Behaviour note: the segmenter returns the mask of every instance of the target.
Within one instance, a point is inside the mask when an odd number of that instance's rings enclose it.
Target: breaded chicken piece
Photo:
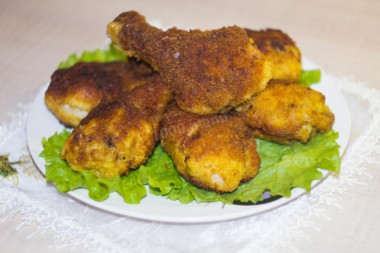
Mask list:
[[[207,31],[194,30],[186,31],[175,28],[164,31],[149,25],[143,16],[132,10],[121,14],[112,22],[108,26],[108,33],[114,43],[122,47],[128,55],[140,58],[149,63],[160,73],[170,89],[175,93],[175,98],[178,105],[182,110],[199,114],[212,114],[220,112],[225,112],[248,100],[254,95],[263,90],[271,77],[270,64],[264,58],[261,52],[254,46],[244,30],[236,26]]]
[[[94,169],[96,177],[111,178],[117,175],[128,174],[129,170],[136,168],[140,165],[145,163],[148,157],[151,153],[159,137],[159,126],[169,102],[172,98],[171,94],[164,83],[157,78],[149,81],[144,85],[138,87],[128,93],[124,94],[122,98],[116,101],[100,104],[83,119],[66,141],[61,152],[61,157],[67,161],[71,169],[75,171],[89,170]]]
[[[319,92],[300,84],[288,84],[284,82],[273,82],[271,81],[265,90],[254,98],[249,102],[240,108],[238,108],[239,114],[249,127],[253,128],[253,134],[255,137],[269,140],[283,144],[291,145],[298,141],[305,143],[319,132],[324,133],[332,128],[334,121],[334,115],[326,104],[324,95]]]
[[[51,82],[45,94],[45,102],[47,106],[59,120],[68,126],[74,127],[94,108],[102,101],[111,101],[120,97],[122,93],[130,90],[145,83],[147,79],[153,75],[153,70],[146,64],[138,62],[135,60],[131,59],[127,62],[112,62],[106,63],[90,62],[92,63],[79,62],[72,67],[67,69],[61,69],[54,72],[51,78]]]
[[[138,86],[145,84],[149,78],[150,78],[155,74],[152,68],[147,64],[141,61],[138,61],[134,58],[129,58],[127,62],[122,62],[116,61],[112,62],[104,63],[104,69],[107,71],[114,71],[118,74],[121,79],[122,92],[126,92],[131,90]]]
[[[178,172],[182,175],[184,179],[201,188],[215,191],[219,193],[226,192],[232,192],[243,182],[249,181],[257,174],[260,163],[260,159],[257,150],[256,142],[250,130],[238,116],[234,115],[200,115],[182,111],[173,103],[164,117],[160,138],[162,146],[172,158]]]
[[[280,30],[271,29],[256,31],[248,29],[245,29],[249,37],[253,39],[255,43],[260,50],[265,56],[267,60],[271,63],[272,67],[272,78],[275,79],[286,80],[290,82],[298,82],[300,78],[301,67],[301,53],[299,49],[296,45],[294,41],[285,33]]]

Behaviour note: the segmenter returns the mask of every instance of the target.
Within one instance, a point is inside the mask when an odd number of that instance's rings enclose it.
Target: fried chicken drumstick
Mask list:
[[[111,101],[120,98],[121,94],[145,83],[147,79],[153,75],[153,71],[147,64],[131,59],[127,62],[111,62],[107,63],[91,62],[79,62],[70,68],[57,70],[53,74],[51,78],[51,82],[45,94],[45,102],[47,106],[61,122],[68,126],[74,127],[94,108],[102,101]]]
[[[143,16],[134,11],[130,11],[121,14],[112,22],[108,26],[108,33],[114,43],[122,47],[128,55],[143,59],[162,75],[170,90],[174,91],[177,104],[182,110],[199,114],[211,114],[227,111],[248,100],[254,95],[263,90],[271,76],[270,65],[248,37],[245,30],[236,26],[207,31],[193,30],[187,31],[174,28],[164,31],[149,25]]]
[[[160,136],[162,146],[172,158],[178,172],[188,181],[201,188],[218,192],[232,192],[243,182],[247,182],[257,174],[260,163],[260,159],[257,150],[256,142],[250,130],[239,117],[232,115],[225,114],[211,115],[200,115],[182,111],[173,103],[165,114]]]
[[[138,87],[128,93],[124,94],[119,100],[100,104],[83,119],[66,141],[61,152],[61,157],[67,161],[71,169],[75,171],[89,170],[94,169],[96,177],[111,178],[117,175],[128,174],[129,170],[144,164],[151,153],[158,139],[160,122],[169,102],[172,98],[171,94],[164,83],[157,78],[149,81],[144,85]]]
[[[297,141],[305,143],[319,132],[324,133],[331,129],[334,122],[334,115],[325,103],[325,98],[323,94],[308,87],[295,83],[289,84],[279,81],[274,82],[272,80],[268,85],[266,89],[242,107],[238,109],[243,120],[253,129],[253,133],[255,137],[269,140],[283,144],[291,145]]]
[[[245,29],[249,37],[252,38],[259,49],[270,63],[272,67],[272,79],[286,80],[290,82],[298,82],[300,78],[301,68],[301,53],[293,40],[285,33],[280,30],[272,29],[262,30],[258,31],[247,29]]]

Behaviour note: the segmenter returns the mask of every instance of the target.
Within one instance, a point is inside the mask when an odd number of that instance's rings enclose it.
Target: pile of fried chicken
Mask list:
[[[260,163],[255,137],[291,146],[296,140],[305,143],[319,132],[323,133],[331,129],[334,121],[334,115],[326,105],[324,95],[299,83],[301,68],[301,54],[294,42],[288,35],[278,30],[253,31],[235,26],[207,31],[193,30],[187,31],[174,28],[164,31],[148,24],[143,16],[133,10],[121,14],[108,25],[108,33],[114,44],[123,49],[129,58],[127,62],[93,63],[80,62],[69,68],[55,71],[45,95],[46,105],[62,123],[75,129],[67,140],[61,152],[61,158],[65,159],[73,171],[94,170],[97,177],[108,178],[125,174],[145,163],[159,140],[163,148],[171,157],[178,172],[184,179],[201,188],[221,193],[234,191],[241,183],[249,181],[257,174]]]

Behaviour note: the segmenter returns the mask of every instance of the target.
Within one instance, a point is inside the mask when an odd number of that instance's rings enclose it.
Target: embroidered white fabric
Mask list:
[[[351,114],[360,119],[352,123],[352,132],[349,146],[343,157],[340,177],[329,176],[313,189],[311,194],[303,196],[279,208],[258,215],[232,221],[206,224],[169,224],[137,220],[105,212],[76,201],[64,194],[60,194],[52,184],[47,184],[37,169],[32,163],[26,148],[25,129],[27,106],[20,106],[19,112],[14,115],[11,123],[0,126],[0,154],[10,153],[10,161],[25,160],[24,166],[19,166],[19,181],[17,186],[10,180],[0,179],[0,221],[6,221],[17,214],[22,216],[22,222],[14,229],[22,229],[26,224],[35,223],[38,229],[28,236],[32,237],[50,230],[56,235],[51,247],[62,248],[74,248],[80,245],[92,252],[152,252],[188,252],[192,251],[227,252],[233,249],[239,252],[276,252],[280,248],[286,251],[296,251],[292,238],[303,236],[301,228],[311,226],[319,228],[312,220],[317,216],[325,216],[324,207],[334,205],[335,200],[349,194],[348,187],[353,184],[364,184],[370,176],[366,169],[367,165],[380,165],[376,157],[380,152],[380,91],[368,88],[365,84],[324,74],[324,78],[341,89],[349,103]],[[187,245],[185,250],[182,245]]]

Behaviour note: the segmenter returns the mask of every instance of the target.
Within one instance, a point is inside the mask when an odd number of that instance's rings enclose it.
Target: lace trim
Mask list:
[[[368,103],[368,113],[372,117],[369,126],[354,141],[347,150],[342,160],[342,169],[339,178],[331,176],[322,181],[323,187],[316,187],[310,195],[304,195],[282,207],[259,215],[233,221],[202,225],[186,225],[186,231],[182,231],[185,225],[173,225],[139,221],[110,214],[89,208],[73,201],[68,201],[67,205],[71,208],[80,206],[82,214],[80,218],[69,215],[63,215],[58,209],[41,200],[36,200],[35,196],[23,192],[5,180],[0,180],[0,211],[3,215],[0,221],[4,222],[18,214],[22,215],[22,222],[15,228],[20,231],[24,226],[32,223],[36,224],[36,230],[27,237],[31,238],[47,231],[52,231],[56,234],[52,247],[59,248],[73,248],[81,246],[95,252],[119,252],[127,250],[144,251],[155,248],[155,252],[174,252],[183,251],[182,245],[187,245],[188,251],[200,249],[213,251],[224,247],[230,247],[232,242],[239,246],[241,252],[276,251],[280,248],[285,251],[297,251],[290,238],[302,237],[302,227],[318,227],[312,219],[316,217],[323,217],[329,219],[324,210],[325,205],[339,207],[335,200],[339,195],[348,196],[348,185],[363,184],[370,175],[367,171],[366,165],[379,165],[378,155],[380,151],[380,91],[372,89],[361,83],[355,83],[347,79],[325,75],[324,78],[337,85],[342,91]],[[21,110],[14,117],[10,124],[0,126],[0,152],[6,151],[11,153],[10,159],[16,160],[25,154],[25,139],[24,128],[26,120],[26,106],[21,106]],[[41,181],[30,177],[24,173],[20,173],[20,177],[25,181],[30,181],[41,187]],[[198,241],[189,246],[188,241]],[[29,168],[29,172],[34,175],[33,169]]]
[[[67,247],[74,248],[80,245],[91,250],[97,250],[103,252],[122,252],[122,249],[116,245],[113,245],[112,241],[106,238],[101,233],[94,233],[90,227],[82,226],[76,222],[70,217],[63,217],[43,203],[31,199],[30,197],[14,188],[8,187],[1,187],[2,194],[0,198],[1,208],[2,212],[8,211],[9,213],[4,217],[0,221],[3,222],[17,214],[22,214],[22,222],[16,228],[16,230],[20,230],[23,226],[37,223],[37,229],[27,237],[31,238],[38,234],[48,231],[52,231],[56,233],[54,244],[57,248],[63,248]]]

